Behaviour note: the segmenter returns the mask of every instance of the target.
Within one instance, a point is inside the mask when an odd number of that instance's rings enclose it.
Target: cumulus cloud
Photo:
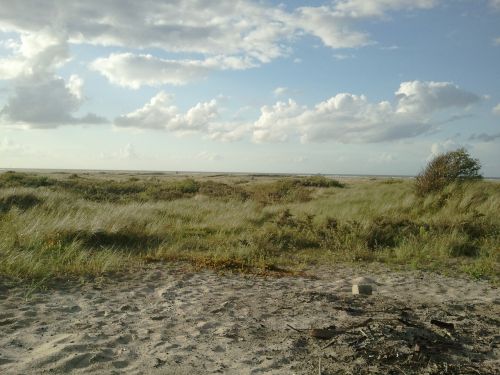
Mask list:
[[[150,55],[126,53],[112,54],[105,58],[99,58],[93,61],[90,65],[91,69],[99,72],[105,76],[110,82],[122,86],[137,89],[143,85],[156,86],[166,84],[177,85],[181,85],[206,77],[210,71],[217,70],[237,70],[249,68],[256,65],[249,59],[234,57],[217,56],[201,60],[173,60],[161,59]]]
[[[347,143],[372,142],[379,142],[413,137],[427,132],[433,128],[432,114],[451,107],[466,107],[480,100],[478,96],[463,90],[457,86],[446,82],[402,82],[396,94],[396,100],[394,105],[387,101],[372,103],[363,95],[356,95],[348,93],[340,93],[325,101],[317,104],[312,108],[300,107],[295,101],[279,102],[272,106],[265,106],[261,108],[261,115],[254,125],[253,140],[257,142],[279,142],[286,141],[291,136],[299,136],[302,142],[322,142],[332,140]]]
[[[297,119],[305,111],[305,107],[300,106],[293,100],[289,98],[288,102],[278,102],[272,106],[263,106],[261,109],[261,115],[254,125],[253,136],[253,140],[257,142],[281,142],[286,141],[297,126],[298,122]]]
[[[489,2],[490,6],[497,10],[500,9],[500,0],[489,0]]]
[[[298,9],[297,24],[304,30],[309,33],[318,37],[326,46],[334,48],[350,48],[364,46],[370,44],[370,39],[368,34],[360,31],[355,30],[351,24],[351,19],[332,8],[325,6],[319,7],[303,7]]]
[[[7,152],[9,153],[14,152],[18,152],[23,150],[22,146],[12,141],[11,139],[7,138],[2,138],[0,141],[0,152]]]
[[[221,121],[219,113],[219,102],[215,99],[205,102],[198,103],[183,113],[179,108],[172,104],[173,97],[163,91],[161,91],[141,108],[124,115],[117,117],[114,121],[115,126],[121,128],[146,129],[152,129],[168,131],[181,135],[196,133],[204,134],[210,139],[225,142],[230,142],[239,140],[249,133],[251,124],[245,123]]]
[[[56,35],[46,30],[43,30],[35,34],[21,34],[19,41],[11,39],[6,43],[7,49],[13,53],[10,56],[0,59],[0,78],[5,80],[14,79],[20,76],[37,75],[45,75],[50,73],[55,69],[61,66],[69,60],[69,48],[63,35]]]
[[[341,61],[344,60],[352,59],[356,57],[352,54],[335,54],[333,55],[334,59]]]
[[[414,113],[421,114],[433,112],[437,110],[453,107],[466,107],[480,101],[480,96],[470,92],[461,89],[455,84],[448,82],[430,82],[412,81],[402,83],[396,94],[398,101],[398,106],[397,111],[401,113]]]
[[[499,103],[492,109],[492,113],[498,116],[500,116],[500,103]]]
[[[138,158],[138,154],[136,153],[135,148],[132,143],[128,143],[124,148],[119,150],[118,154],[118,158],[127,160],[136,159]]]
[[[222,122],[220,123],[213,123],[209,124],[207,137],[212,140],[224,142],[231,142],[238,141],[242,139],[250,133],[251,129],[251,124],[238,122]]]
[[[277,97],[285,95],[289,90],[287,87],[277,87],[277,88],[273,90],[273,95]]]
[[[0,30],[19,33],[22,38],[32,39],[21,42],[22,46],[36,50],[39,42],[44,45],[44,59],[60,58],[62,51],[50,50],[40,31],[48,30],[47,35],[58,35],[67,43],[125,47],[135,49],[157,48],[175,54],[200,54],[204,56],[198,60],[177,58],[168,60],[148,55],[116,54],[94,61],[92,67],[103,74],[113,83],[135,88],[143,84],[153,84],[153,75],[158,75],[158,84],[182,84],[205,76],[210,71],[216,69],[246,69],[290,54],[293,41],[305,34],[316,36],[327,46],[333,48],[346,48],[359,47],[372,43],[369,34],[358,29],[358,18],[381,17],[387,12],[419,8],[424,9],[432,7],[436,1],[428,0],[388,0],[373,2],[361,0],[345,0],[333,2],[328,5],[301,7],[287,11],[284,6],[273,6],[267,2],[222,0],[214,2],[207,0],[182,0],[149,2],[113,0],[103,1],[97,0],[56,2],[51,0],[17,0],[4,3],[0,15]],[[30,68],[25,62],[14,57],[8,61],[0,61],[0,74],[4,77],[12,77]],[[63,47],[63,43],[53,43],[54,48]],[[20,51],[21,56],[28,51]]]
[[[303,106],[291,99],[262,107],[260,115],[253,123],[242,121],[224,121],[220,119],[220,108],[216,99],[199,103],[183,112],[173,104],[171,95],[161,91],[142,107],[115,119],[114,123],[117,127],[141,129],[155,129],[169,131],[179,134],[200,133],[213,140],[228,142],[237,141],[251,134],[253,142],[283,142],[293,138],[298,138],[303,142],[320,142],[335,141],[345,143],[369,143],[389,141],[414,137],[436,129],[443,121],[433,115],[454,108],[466,109],[481,98],[449,82],[428,82],[415,81],[401,83],[393,101],[370,102],[366,96],[347,93],[340,93],[312,107]],[[462,118],[461,112],[457,112],[446,121]]]
[[[455,141],[451,139],[448,139],[442,142],[433,143],[431,146],[431,151],[428,157],[427,158],[428,161],[432,160],[433,158],[441,154],[458,149],[463,147],[467,148],[467,146],[465,145],[460,144]]]
[[[352,17],[381,17],[390,11],[394,11],[418,9],[430,9],[437,5],[438,0],[381,0],[377,1],[363,0],[339,0],[335,9],[344,15],[348,15]],[[494,2],[498,0],[490,0]]]
[[[56,76],[46,77],[30,76],[21,78],[16,81],[14,92],[7,100],[7,102],[0,112],[0,118],[4,124],[25,125],[32,128],[54,128],[61,125],[84,124],[98,124],[107,123],[106,119],[91,113],[84,116],[74,116],[74,113],[78,111],[84,100],[81,90],[83,82],[78,76],[74,75],[70,77],[68,84],[63,78]]]
[[[162,91],[161,91],[142,107],[125,115],[120,116],[114,120],[114,124],[118,127],[126,127],[142,129],[164,129],[168,123],[169,123],[178,115],[178,108],[170,104],[171,100],[171,96]]]
[[[56,75],[54,71],[68,61],[69,57],[68,46],[63,36],[56,36],[44,30],[36,34],[22,35],[18,44],[14,42],[10,43],[10,48],[13,52],[11,56],[0,60],[0,79],[7,79],[12,80],[13,86],[12,93],[8,98],[6,103],[0,111],[0,119],[3,124],[12,125],[22,124],[34,128],[53,128],[61,125],[106,123],[106,119],[90,113],[80,117],[74,116],[85,100],[82,92],[83,81],[78,75],[71,75],[67,83],[63,78]]]
[[[121,46],[133,48],[158,48],[173,52],[191,52],[215,55],[220,54],[235,55],[244,54],[265,62],[282,55],[286,49],[281,43],[294,31],[294,26],[290,24],[290,15],[279,8],[270,7],[251,1],[222,0],[215,2],[206,0],[188,1],[183,0],[171,1],[139,2],[128,1],[125,6],[122,0],[106,1],[89,0],[84,2],[56,2],[49,0],[20,0],[3,4],[0,20],[0,28],[10,31],[35,32],[48,25],[63,25],[71,43],[81,43],[110,46]]]
[[[396,160],[396,157],[391,153],[383,152],[381,153],[377,153],[369,156],[368,161],[374,163],[380,164],[384,164],[392,162]]]
[[[221,160],[222,158],[220,154],[212,152],[204,151],[197,153],[196,158],[199,159],[209,161],[214,161]]]

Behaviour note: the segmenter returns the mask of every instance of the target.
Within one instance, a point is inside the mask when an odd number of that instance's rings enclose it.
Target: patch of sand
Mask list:
[[[238,274],[220,274],[210,271],[195,272],[184,266],[154,266],[134,275],[96,284],[65,286],[33,294],[26,298],[26,289],[0,285],[0,374],[80,373],[85,374],[204,374],[211,373],[246,374],[318,374],[320,358],[322,374],[349,373],[441,373],[445,367],[455,374],[461,368],[474,373],[500,373],[499,333],[500,292],[488,283],[471,281],[418,272],[394,272],[380,267],[317,269],[310,272],[314,277],[265,278]],[[399,323],[396,318],[402,316],[421,323],[429,336],[426,345],[441,338],[455,342],[441,357],[422,349],[417,353],[407,337],[418,329]],[[307,329],[333,326],[340,332],[328,348],[322,349],[327,342],[307,335]],[[351,296],[352,282],[372,284],[374,292],[372,296]],[[454,323],[456,330],[450,334],[429,324],[432,318]],[[372,326],[341,333],[342,329],[373,317]],[[305,330],[297,332],[288,326]]]

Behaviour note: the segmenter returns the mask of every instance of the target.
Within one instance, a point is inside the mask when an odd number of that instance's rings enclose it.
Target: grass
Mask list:
[[[345,184],[323,177],[216,176],[134,175],[43,175],[8,172],[0,175],[0,275],[15,280],[35,283],[49,280],[99,276],[110,272],[132,270],[147,262],[189,261],[198,266],[252,272],[266,272],[278,270],[296,271],[309,264],[333,264],[339,262],[383,262],[388,264],[491,279],[496,284],[499,280],[500,243],[500,186],[497,182],[482,181],[450,185],[443,190],[423,197],[415,196],[413,180],[352,180]]]

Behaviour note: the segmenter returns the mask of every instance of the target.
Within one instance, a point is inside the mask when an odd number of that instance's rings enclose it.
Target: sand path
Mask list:
[[[471,373],[494,373],[500,369],[500,292],[487,283],[470,281],[417,272],[390,272],[380,266],[361,269],[339,267],[334,270],[318,269],[310,273],[316,277],[265,278],[238,274],[220,274],[210,271],[194,271],[185,266],[154,266],[132,276],[122,277],[118,280],[59,287],[26,295],[26,288],[0,285],[0,374],[55,374],[59,373],[112,374],[202,374],[213,373],[238,374],[317,374],[321,357],[322,374],[350,373],[441,373],[445,367],[451,373],[465,369]],[[413,314],[407,319],[421,322],[428,328],[430,319],[441,319],[454,324],[456,329],[451,336],[438,328],[430,331],[461,344],[459,349],[452,348],[437,359],[423,350],[416,353],[412,342],[405,340],[412,328],[388,322],[402,313]],[[327,349],[321,349],[325,342],[290,329],[287,325],[299,328],[347,327],[368,317],[378,319],[369,328],[338,335],[336,342]],[[351,296],[351,279],[361,276],[374,286],[374,294],[367,297]]]

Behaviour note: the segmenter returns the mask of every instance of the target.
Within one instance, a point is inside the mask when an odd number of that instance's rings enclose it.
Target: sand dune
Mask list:
[[[266,278],[233,274],[222,275],[211,271],[193,271],[187,266],[154,267],[132,276],[81,285],[66,286],[26,295],[26,288],[0,286],[0,374],[84,373],[117,374],[199,374],[214,373],[237,374],[317,374],[320,360],[323,374],[344,373],[387,373],[389,369],[400,369],[406,373],[438,373],[445,365],[453,374],[461,368],[474,373],[495,373],[500,367],[499,335],[500,292],[485,282],[476,282],[417,272],[391,272],[379,267],[356,268],[339,267],[334,270],[316,269],[303,277]],[[421,322],[431,333],[459,343],[440,357],[406,346],[404,338],[411,334],[410,327],[398,326],[395,311],[412,313],[410,321]],[[334,344],[322,351],[325,341],[310,337],[306,331],[297,332],[292,329],[325,328],[333,325],[339,332]],[[351,296],[351,283],[357,277],[370,278],[363,281],[373,283],[373,296]],[[452,335],[428,324],[432,318],[452,322],[456,328]],[[368,317],[375,319],[370,327],[342,334],[340,330]],[[401,361],[389,361],[388,353],[395,354]],[[420,361],[417,355],[428,355],[429,362]]]

